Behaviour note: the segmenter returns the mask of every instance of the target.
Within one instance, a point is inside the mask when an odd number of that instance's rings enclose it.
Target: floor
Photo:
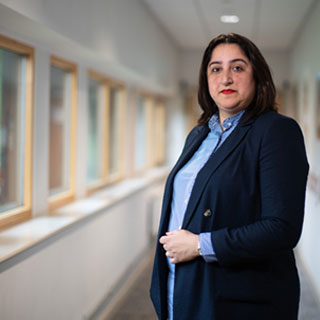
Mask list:
[[[299,320],[320,320],[320,305],[318,304],[317,303],[313,292],[312,285],[301,263],[298,263],[299,272],[300,276],[301,288],[301,300],[300,305]]]
[[[142,267],[137,274],[134,282],[130,286],[128,291],[116,305],[115,309],[106,317],[102,320],[157,320],[153,306],[149,297],[149,288],[152,269],[153,259],[153,253],[151,253]]]
[[[152,261],[154,255],[150,254],[143,266],[139,271],[135,279],[126,293],[113,309],[110,314],[102,320],[157,320],[149,296],[149,285],[152,267]],[[320,320],[320,307],[315,300],[311,285],[304,269],[300,263],[299,267],[301,284],[301,302],[300,307],[299,320]]]

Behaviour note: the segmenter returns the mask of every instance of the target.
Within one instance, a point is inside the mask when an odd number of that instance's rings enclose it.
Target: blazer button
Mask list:
[[[211,210],[209,209],[208,209],[202,214],[206,217],[210,217],[212,214]]]

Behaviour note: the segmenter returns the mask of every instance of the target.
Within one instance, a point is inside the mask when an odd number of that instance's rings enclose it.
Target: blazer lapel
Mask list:
[[[171,206],[171,202],[173,191],[173,186],[174,178],[176,174],[187,162],[193,155],[199,147],[202,142],[206,137],[208,135],[209,129],[206,125],[205,127],[200,127],[198,134],[194,137],[189,146],[186,146],[186,148],[179,158],[177,162],[170,173],[167,180],[165,191],[163,199],[162,209],[162,213],[160,222],[159,227],[160,234],[164,234],[163,233],[168,230],[163,230],[162,231],[163,227],[167,227]]]
[[[186,146],[186,150],[182,153],[176,164],[172,170],[170,176],[174,177],[177,172],[182,168],[193,155],[197,150],[200,146],[202,142],[206,137],[210,131],[208,127],[206,126],[204,127],[200,127],[199,130],[198,134],[194,137],[189,146]]]
[[[182,225],[182,229],[186,229],[195,211],[196,206],[208,181],[212,174],[216,171],[219,166],[226,158],[238,145],[244,138],[251,126],[252,120],[243,125],[239,124],[222,145],[214,154],[210,156],[209,160],[207,162],[197,175],[186,211]]]

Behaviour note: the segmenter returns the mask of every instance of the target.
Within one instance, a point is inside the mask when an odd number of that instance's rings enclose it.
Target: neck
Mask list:
[[[219,120],[221,128],[223,129],[223,126],[222,125],[224,121],[225,120],[229,117],[232,116],[227,114],[226,114],[222,112],[219,112]]]

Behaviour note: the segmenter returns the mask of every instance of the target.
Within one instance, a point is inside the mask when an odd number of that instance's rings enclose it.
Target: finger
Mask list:
[[[161,238],[160,236],[159,242],[162,244],[166,243],[167,236],[166,238],[166,236],[162,236]]]
[[[170,263],[175,264],[179,263],[178,262],[176,258],[174,257],[170,259]]]
[[[172,235],[177,234],[175,233],[181,229],[174,229],[176,230],[168,231],[165,233],[167,237],[168,236]]]
[[[166,251],[166,256],[169,258],[173,258],[173,253],[169,251]]]

